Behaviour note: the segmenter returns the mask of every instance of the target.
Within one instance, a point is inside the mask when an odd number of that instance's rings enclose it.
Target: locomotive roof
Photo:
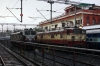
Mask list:
[[[98,29],[90,29],[86,30],[87,35],[89,33],[100,33],[100,28],[96,28]]]
[[[100,33],[100,25],[95,25],[91,26],[87,26],[83,27],[83,29],[87,29],[86,30],[87,35],[89,33]]]
[[[63,31],[68,29],[72,30],[76,28],[63,28],[65,29],[53,30],[49,31],[39,32],[36,34],[45,33],[54,32]]]
[[[36,31],[34,30],[23,30],[13,33],[10,34],[18,34],[25,31]]]
[[[17,32],[15,33],[11,33],[11,35],[15,34],[19,34],[21,32]]]
[[[89,30],[96,29],[100,29],[100,25],[93,25],[91,26],[84,26],[83,29]]]

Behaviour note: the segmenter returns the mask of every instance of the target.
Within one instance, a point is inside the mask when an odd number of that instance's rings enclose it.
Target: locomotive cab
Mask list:
[[[76,42],[76,46],[78,46],[82,47],[84,45],[85,47],[86,43],[86,30],[82,29],[73,29],[72,41],[75,41]]]

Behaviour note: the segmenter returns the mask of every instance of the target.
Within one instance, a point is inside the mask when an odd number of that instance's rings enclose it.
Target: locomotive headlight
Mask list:
[[[81,25],[80,23],[79,29],[82,29],[83,27],[82,23]]]

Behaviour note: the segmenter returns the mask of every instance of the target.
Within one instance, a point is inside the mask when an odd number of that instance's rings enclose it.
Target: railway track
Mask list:
[[[34,63],[28,60],[27,60],[19,55],[16,54],[16,53],[13,52],[7,48],[5,48],[4,46],[0,45],[0,66],[37,66],[37,65],[34,64]],[[39,65],[38,66],[39,66]]]

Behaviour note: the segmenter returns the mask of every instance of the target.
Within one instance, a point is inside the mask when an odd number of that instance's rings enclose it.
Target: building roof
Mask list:
[[[78,5],[76,6],[83,7],[88,7],[94,5],[92,4],[85,3],[81,3]]]

